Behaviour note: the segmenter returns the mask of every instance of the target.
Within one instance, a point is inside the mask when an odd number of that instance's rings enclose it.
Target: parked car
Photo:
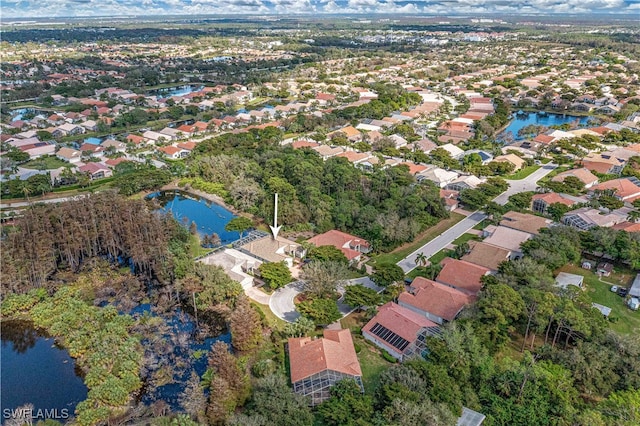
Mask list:
[[[629,290],[629,289],[624,287],[620,287],[619,289],[618,287],[617,293],[618,295],[623,297],[627,295]]]
[[[610,289],[610,291],[615,293],[616,292],[618,291],[619,287],[614,285],[614,287],[613,285]]]

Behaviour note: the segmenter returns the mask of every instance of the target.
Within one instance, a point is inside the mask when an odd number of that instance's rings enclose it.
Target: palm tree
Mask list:
[[[426,266],[428,262],[428,258],[426,256],[423,252],[421,252],[416,255],[415,263],[419,266]]]
[[[637,222],[640,218],[640,211],[636,210],[633,210],[629,212],[627,218],[628,221],[633,223]]]

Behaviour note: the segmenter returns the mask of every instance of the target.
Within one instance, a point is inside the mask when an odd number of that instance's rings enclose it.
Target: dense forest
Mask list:
[[[173,274],[170,260],[169,245],[179,225],[172,219],[158,215],[150,211],[144,201],[130,201],[108,191],[98,194],[80,197],[65,203],[34,205],[25,210],[12,227],[3,229],[4,234],[1,241],[2,259],[3,294],[16,292],[21,293],[46,284],[49,277],[59,269],[79,270],[84,260],[96,257],[103,257],[132,266],[137,271],[146,275],[164,278]]]

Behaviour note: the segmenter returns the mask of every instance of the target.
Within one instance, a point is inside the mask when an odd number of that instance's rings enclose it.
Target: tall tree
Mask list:
[[[233,348],[239,351],[248,351],[254,349],[259,346],[262,336],[262,330],[260,318],[257,312],[251,305],[249,300],[246,296],[242,295],[236,301],[235,308],[231,314],[230,321],[230,328]]]

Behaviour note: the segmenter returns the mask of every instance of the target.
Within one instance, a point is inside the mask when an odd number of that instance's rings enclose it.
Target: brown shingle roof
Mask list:
[[[537,235],[540,229],[548,227],[551,222],[544,218],[530,214],[511,211],[504,214],[502,219],[499,225]]]
[[[295,383],[308,377],[326,370],[331,370],[354,376],[362,376],[359,362],[355,352],[350,331],[346,329],[342,330],[324,330],[324,338],[312,339],[308,337],[288,339],[291,376],[291,382]]]
[[[507,260],[511,252],[505,249],[480,242],[470,241],[471,251],[460,259],[477,265],[482,266],[491,270],[497,270],[500,263]]]

